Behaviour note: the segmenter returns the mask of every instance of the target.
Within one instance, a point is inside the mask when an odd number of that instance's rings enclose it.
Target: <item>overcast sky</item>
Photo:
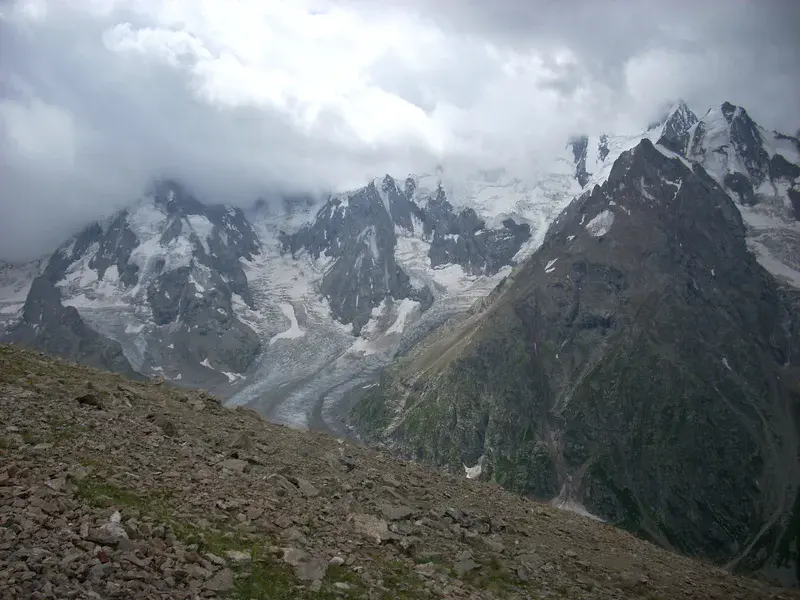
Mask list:
[[[528,165],[543,164],[571,133],[633,130],[647,123],[664,104],[682,96],[699,113],[726,100],[745,106],[760,125],[792,133],[799,127],[800,3],[794,0],[601,1],[469,0],[7,0],[0,2],[0,257],[17,259],[46,252],[89,219],[100,217],[137,198],[153,177],[170,176],[184,180],[206,200],[246,203],[269,192],[351,188],[386,172],[401,176],[451,162],[489,168],[504,166],[525,175]]]

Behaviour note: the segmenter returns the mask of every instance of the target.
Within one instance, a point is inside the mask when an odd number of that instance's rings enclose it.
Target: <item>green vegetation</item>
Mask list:
[[[212,526],[201,527],[191,522],[174,507],[174,495],[168,491],[143,492],[126,489],[96,477],[88,477],[80,481],[74,481],[77,497],[94,506],[111,507],[134,511],[141,515],[140,521],[151,520],[186,545],[194,545],[200,553],[211,553],[224,558],[229,551],[243,551],[250,554],[252,560],[240,565],[230,565],[235,574],[235,587],[228,597],[232,600],[330,600],[342,598],[342,590],[335,588],[336,583],[347,583],[346,593],[349,598],[366,598],[367,591],[359,576],[345,566],[329,566],[322,582],[322,588],[317,592],[301,587],[291,568],[269,554],[268,549],[276,541],[264,535],[253,535],[240,531],[225,523],[217,523]],[[402,561],[383,562],[376,559],[373,563],[388,590],[380,596],[381,600],[412,600],[419,597],[421,583]]]

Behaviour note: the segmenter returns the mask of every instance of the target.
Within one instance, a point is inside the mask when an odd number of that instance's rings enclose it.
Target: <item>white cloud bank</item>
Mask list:
[[[665,102],[681,96],[699,109],[728,100],[745,105],[764,125],[794,131],[798,123],[798,44],[790,24],[799,11],[792,2],[707,2],[700,7],[681,2],[578,2],[567,13],[562,2],[412,0],[376,3],[359,0],[17,0],[0,7],[0,257],[19,258],[44,252],[87,220],[109,213],[138,195],[155,176],[182,178],[203,196],[218,201],[248,203],[261,194],[354,187],[386,171],[400,176],[446,162],[524,171],[563,144],[569,133],[627,129],[644,123]]]

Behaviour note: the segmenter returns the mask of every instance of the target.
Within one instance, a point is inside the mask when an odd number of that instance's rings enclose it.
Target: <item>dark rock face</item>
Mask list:
[[[213,227],[205,240],[200,240],[196,234],[192,234],[193,253],[198,263],[206,266],[224,278],[233,293],[239,294],[248,304],[252,305],[252,300],[246,277],[239,261],[240,258],[251,259],[259,252],[260,244],[257,236],[241,209],[219,205],[204,205],[176,182],[168,181],[155,185],[154,203],[166,209],[169,219],[160,240],[161,244],[168,244],[181,234],[185,225],[185,219],[194,215],[206,218]]]
[[[764,180],[768,173],[769,157],[763,146],[763,140],[757,126],[742,107],[737,107],[731,112],[732,105],[725,103],[722,107],[723,112],[731,127],[731,140],[738,155],[743,158],[746,167],[752,178],[759,182]]]
[[[579,183],[583,187],[588,183],[590,175],[586,170],[586,166],[588,143],[588,136],[579,136],[571,139],[570,142],[576,167],[575,170],[575,176]],[[607,145],[606,150],[607,153]]]
[[[736,194],[740,203],[749,206],[755,205],[757,201],[753,187],[748,178],[740,173],[727,173],[724,178],[724,186]]]
[[[429,255],[432,267],[450,263],[460,265],[469,273],[474,275],[483,274],[493,275],[506,265],[513,264],[513,258],[524,242],[530,239],[530,226],[526,224],[518,224],[511,219],[504,219],[502,229],[486,230],[484,221],[480,219],[473,209],[466,209],[457,213],[447,200],[444,191],[439,187],[435,197],[430,199],[423,214],[424,234],[432,240]]]
[[[75,237],[72,243],[56,251],[47,264],[44,274],[53,282],[61,280],[70,266],[90,251],[95,244],[97,247],[88,265],[97,271],[99,279],[103,278],[109,267],[117,266],[120,280],[126,285],[133,286],[138,282],[138,266],[129,262],[131,253],[138,244],[135,234],[130,230],[127,220],[128,212],[123,210],[113,217],[105,231],[97,221],[88,226]]]
[[[317,214],[314,220],[294,234],[282,236],[283,250],[294,254],[305,250],[316,259],[328,257],[333,261],[323,277],[322,291],[329,300],[334,316],[343,323],[351,323],[356,334],[369,320],[373,309],[389,296],[396,299],[409,298],[419,301],[424,311],[434,302],[432,292],[426,287],[419,289],[412,287],[408,274],[395,262],[396,228],[430,241],[429,257],[432,267],[450,263],[461,265],[468,272],[474,274],[494,274],[505,265],[512,264],[513,257],[530,237],[530,228],[527,224],[519,225],[508,218],[501,229],[488,229],[472,208],[457,212],[440,186],[422,207],[416,201],[416,187],[413,179],[408,178],[402,187],[388,175],[379,182],[374,182],[353,193],[332,197]]]
[[[3,341],[18,344],[29,348],[78,361],[99,368],[133,376],[135,372],[123,354],[122,349],[118,342],[104,337],[84,324],[75,307],[64,307],[61,303],[59,291],[46,276],[39,276],[33,282],[24,306],[21,321],[14,326]]]
[[[667,119],[664,124],[661,137],[658,141],[658,143],[674,152],[683,153],[689,138],[689,130],[698,122],[698,118],[688,107],[685,103],[681,102],[678,106]]]
[[[526,224],[518,224],[507,218],[503,223],[504,229],[487,230],[483,229],[469,232],[455,228],[456,233],[439,233],[434,236],[429,254],[432,266],[450,263],[462,265],[468,273],[493,275],[506,265],[513,264],[513,258],[524,242],[530,239],[530,226]]]
[[[257,235],[240,209],[216,205],[204,205],[177,182],[165,181],[154,186],[154,205],[162,208],[167,216],[159,241],[161,245],[168,245],[182,235],[188,235],[192,248],[192,259],[189,265],[169,270],[160,270],[147,281],[146,295],[156,325],[170,327],[171,352],[164,352],[181,362],[199,363],[204,361],[216,368],[240,373],[248,367],[260,350],[260,343],[255,332],[235,317],[233,310],[233,294],[239,295],[246,304],[252,306],[252,297],[240,259],[252,259],[260,247]],[[193,216],[207,220],[211,230],[201,239],[197,232],[190,229]]]
[[[320,210],[314,221],[295,234],[284,238],[284,248],[294,253],[304,247],[316,260],[324,255],[333,259],[333,263],[323,277],[322,292],[328,298],[335,317],[345,323],[352,323],[356,334],[369,321],[372,309],[388,296],[396,298],[415,298],[416,294],[407,276],[395,261],[394,252],[396,240],[392,211],[403,224],[411,227],[412,208],[416,209],[397,187],[389,176],[382,181],[382,196],[374,182],[355,193],[344,197],[334,197]]]
[[[769,176],[771,180],[780,179],[780,178],[793,179],[800,177],[800,166],[791,163],[780,154],[776,154],[770,159],[769,166]]]
[[[788,190],[788,194],[792,207],[792,214],[796,220],[800,221],[800,189],[791,188]]]
[[[599,139],[598,152],[599,157],[601,161],[604,161],[607,156],[609,152],[608,145],[608,135],[601,135]]]
[[[742,209],[748,231],[748,243],[760,256],[765,267],[780,279],[784,279],[792,285],[800,285],[800,255],[797,251],[800,235],[793,225],[798,216],[797,199],[800,194],[800,164],[791,163],[794,158],[793,146],[800,145],[795,138],[775,132],[768,132],[753,122],[743,108],[726,103],[716,109],[710,110],[690,133],[690,137],[681,153],[688,159],[702,165],[724,188]]]
[[[494,291],[487,303],[459,325],[435,334],[384,374],[380,386],[369,391],[354,410],[353,420],[367,437],[387,442],[413,458],[459,470],[485,456],[492,478],[511,489],[543,498],[556,496],[583,504],[590,512],[676,550],[734,564],[746,571],[761,569],[796,582],[800,563],[790,541],[798,525],[800,373],[800,320],[797,294],[783,291],[747,250],[742,217],[726,193],[699,167],[692,171],[677,159],[668,159],[647,140],[617,159],[607,182],[573,201],[550,230],[541,249]]]

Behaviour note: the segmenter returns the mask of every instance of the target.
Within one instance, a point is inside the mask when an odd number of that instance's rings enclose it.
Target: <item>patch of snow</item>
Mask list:
[[[676,188],[676,190],[673,195],[672,200],[674,200],[677,196],[682,186],[683,180],[678,179],[680,180],[675,181],[667,180],[665,178],[664,183],[665,183],[669,185],[677,187]]]
[[[135,325],[129,324],[125,326],[124,332],[130,334],[134,334],[139,333],[145,328],[145,324],[139,324]]]
[[[210,369],[212,369],[214,368],[210,365],[208,357],[202,360],[200,363],[201,365],[206,367]]]
[[[346,353],[365,356],[373,355],[377,353],[378,351],[377,347],[369,339],[362,337],[357,337],[355,341],[348,349]]]
[[[190,274],[188,278],[188,283],[192,284],[199,293],[195,295],[198,297],[202,297],[202,293],[206,291],[205,287],[198,282],[195,278],[193,274]]]
[[[375,258],[379,258],[379,252],[377,244],[376,235],[374,226],[369,226],[360,233],[358,239],[359,242],[366,242],[372,257]]]
[[[186,217],[189,226],[195,233],[198,237],[207,255],[210,254],[208,239],[211,235],[214,227],[212,223],[203,215],[190,215]]]
[[[608,210],[603,210],[588,223],[585,226],[587,230],[592,236],[597,237],[605,235],[609,232],[614,220],[614,213]]]
[[[558,259],[559,258],[554,258],[548,262],[544,269],[545,273],[549,273],[555,270],[554,266]]]
[[[110,265],[106,270],[103,276],[103,281],[112,284],[116,284],[119,280],[119,276],[118,269],[117,265]]]
[[[800,269],[796,269],[781,260],[763,243],[754,237],[747,240],[747,247],[753,253],[760,264],[775,277],[783,281],[796,288],[800,288]]]
[[[581,502],[570,497],[568,490],[567,484],[564,484],[558,496],[550,501],[550,505],[556,508],[569,511],[596,521],[603,522],[603,520],[595,515],[591,514],[583,505]]]
[[[477,479],[482,473],[482,466],[484,458],[485,457],[481,457],[474,467],[468,467],[462,463],[465,471],[465,475],[467,479]]]
[[[729,364],[727,360],[727,358],[723,357],[722,360],[722,364],[730,371],[732,371],[732,369]]]
[[[277,334],[270,339],[270,345],[282,339],[296,339],[305,336],[306,332],[300,329],[295,312],[294,306],[289,303],[281,303],[279,306],[284,315],[290,322],[290,328],[283,332]]]
[[[397,316],[394,322],[389,329],[386,330],[386,334],[393,334],[402,333],[411,314],[419,305],[419,302],[406,298],[399,303],[397,310]]]
[[[229,382],[229,383],[233,383],[238,380],[244,379],[246,377],[243,375],[238,373],[228,372],[222,371],[223,376],[224,375],[228,378]]]

